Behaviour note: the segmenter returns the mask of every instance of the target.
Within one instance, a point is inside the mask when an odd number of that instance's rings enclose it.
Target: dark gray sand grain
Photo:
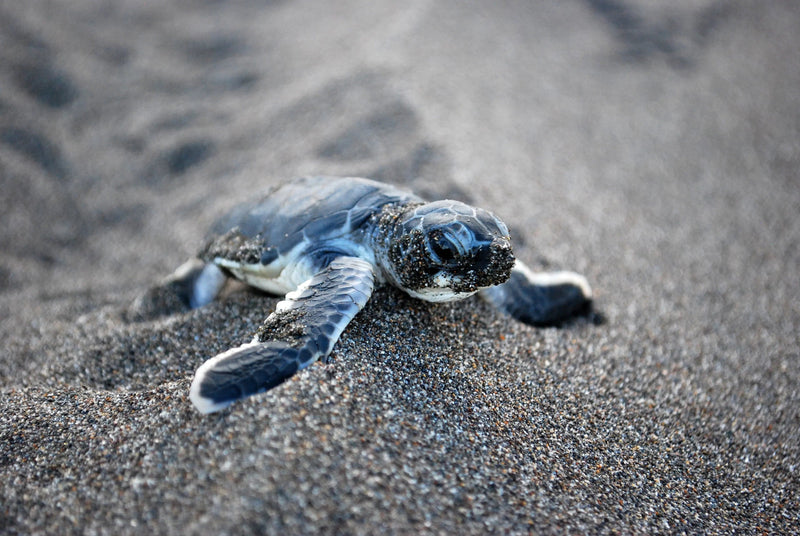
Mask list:
[[[800,532],[800,9],[796,2],[729,1],[405,2],[24,1],[0,5],[0,533],[105,534],[643,533],[786,534]],[[196,251],[206,226],[221,210],[281,180],[309,173],[366,175],[402,184],[431,197],[455,197],[494,210],[513,227],[518,255],[535,267],[576,269],[592,280],[605,324],[581,319],[559,329],[535,329],[503,317],[478,300],[429,306],[389,289],[381,289],[345,332],[329,365],[317,364],[273,391],[204,418],[187,401],[189,381],[203,359],[248,340],[278,300],[240,287],[207,308],[150,321],[125,320],[128,303]]]

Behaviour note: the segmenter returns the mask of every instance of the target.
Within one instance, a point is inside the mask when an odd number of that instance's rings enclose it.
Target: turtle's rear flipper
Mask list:
[[[365,304],[371,295],[374,287],[373,265],[363,260],[352,257],[338,257],[295,291],[288,293],[261,327],[254,341],[218,355],[205,362],[196,372],[190,391],[190,399],[200,412],[209,413],[221,410],[236,400],[271,389],[320,358],[328,356],[345,327]]]
[[[591,312],[592,290],[584,277],[574,272],[566,272],[534,273],[517,259],[510,278],[506,283],[483,290],[480,295],[497,308],[523,322],[538,326],[548,326],[557,325],[571,317]]]

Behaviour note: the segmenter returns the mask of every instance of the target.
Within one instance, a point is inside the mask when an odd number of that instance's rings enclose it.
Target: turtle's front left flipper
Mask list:
[[[577,273],[567,271],[534,273],[520,261],[516,260],[509,280],[503,284],[482,290],[479,295],[497,308],[523,322],[538,326],[549,326],[556,325],[573,316],[590,311],[592,300],[592,291],[586,279]]]
[[[338,257],[296,290],[287,294],[260,329],[254,341],[220,354],[206,361],[196,372],[190,391],[190,399],[201,413],[210,413],[223,409],[236,400],[271,389],[320,358],[328,356],[345,327],[363,307],[371,295],[374,287],[374,265],[356,257]]]

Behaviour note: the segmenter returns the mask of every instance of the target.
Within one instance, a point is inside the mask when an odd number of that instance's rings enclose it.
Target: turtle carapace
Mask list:
[[[316,360],[328,356],[343,330],[369,299],[376,284],[392,284],[418,299],[435,302],[459,300],[477,293],[504,312],[524,322],[536,325],[553,325],[587,308],[593,295],[585,278],[572,272],[534,273],[513,257],[508,227],[492,213],[451,199],[429,203],[408,192],[386,184],[364,178],[306,177],[278,187],[262,198],[239,205],[214,225],[199,255],[179,268],[161,287],[173,289],[184,304],[193,308],[205,305],[217,296],[228,276],[272,293],[285,295],[251,342],[212,357],[198,368],[190,389],[190,398],[199,411],[208,413],[220,410],[236,400],[273,388]]]

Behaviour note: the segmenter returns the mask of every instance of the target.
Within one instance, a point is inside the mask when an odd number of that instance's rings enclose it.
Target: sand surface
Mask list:
[[[800,529],[800,9],[796,2],[596,0],[555,2],[369,1],[0,1],[0,533],[104,534],[729,533],[797,533]],[[129,321],[124,313],[134,298],[194,253],[208,224],[226,208],[287,178],[313,173],[370,176],[403,185],[429,197],[455,197],[495,211],[512,227],[517,255],[533,267],[577,269],[591,280],[605,324],[582,319],[561,328],[535,329],[506,318],[476,299],[449,305],[427,305],[382,288],[341,337],[331,364],[316,364],[279,388],[211,416],[198,415],[186,397],[193,372],[208,356],[248,340],[278,299],[238,287],[204,309],[147,321]]]

